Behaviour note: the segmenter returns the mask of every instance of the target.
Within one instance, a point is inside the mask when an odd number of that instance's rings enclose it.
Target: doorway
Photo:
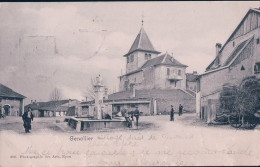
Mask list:
[[[43,110],[39,110],[40,114],[39,117],[44,117],[44,111]]]
[[[202,107],[201,115],[201,119],[204,120],[205,107]]]
[[[10,105],[4,105],[4,113],[6,116],[10,115]]]

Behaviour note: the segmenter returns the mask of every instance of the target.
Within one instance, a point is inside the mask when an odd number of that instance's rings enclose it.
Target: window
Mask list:
[[[241,71],[244,71],[245,69],[243,65],[242,64]]]
[[[127,65],[129,62],[129,56],[127,56]]]
[[[117,106],[117,110],[116,108],[117,112],[120,112],[120,106]]]
[[[254,74],[259,74],[260,72],[260,62],[256,62],[258,63],[255,63],[254,68]]]
[[[170,75],[170,70],[171,69],[167,68],[167,75]]]
[[[151,54],[145,53],[145,60],[150,60],[151,58]]]
[[[256,40],[257,45],[258,43],[259,45],[260,40],[258,37]]]
[[[128,90],[129,85],[129,81],[125,81],[124,84],[124,89],[127,90]]]
[[[233,48],[235,45],[235,41],[233,41]]]
[[[178,70],[178,75],[181,76],[181,70]]]
[[[133,62],[134,60],[134,55],[131,55],[130,60],[130,62]]]
[[[149,58],[147,53],[145,53],[145,60],[148,60]]]
[[[170,81],[170,85],[174,85],[174,87],[176,87],[176,83],[178,82],[174,81]]]

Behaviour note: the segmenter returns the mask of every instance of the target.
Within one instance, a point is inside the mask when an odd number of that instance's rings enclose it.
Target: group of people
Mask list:
[[[172,104],[171,106],[170,119],[170,121],[174,121],[174,108]],[[179,116],[181,116],[183,112],[183,107],[180,103],[179,108]]]
[[[136,119],[136,125],[138,130],[138,122],[140,114],[139,109],[138,111],[138,107],[136,107],[135,111],[127,112],[125,112],[125,118],[128,124],[127,126],[130,128],[132,127],[136,127],[135,126],[134,122]],[[135,116],[135,120],[134,119]]]

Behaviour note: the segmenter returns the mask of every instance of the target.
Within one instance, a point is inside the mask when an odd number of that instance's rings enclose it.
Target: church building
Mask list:
[[[162,52],[156,51],[150,40],[143,27],[142,27],[130,49],[127,54],[123,55],[126,59],[126,74],[120,76],[120,91],[128,91],[133,84],[137,90],[143,89],[181,89],[186,90],[186,74],[185,76],[187,66],[174,59],[174,57],[166,52],[166,53],[159,55]]]

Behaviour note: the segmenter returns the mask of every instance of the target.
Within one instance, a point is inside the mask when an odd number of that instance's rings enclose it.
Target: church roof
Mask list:
[[[164,54],[154,58],[147,61],[143,66],[136,70],[125,74],[123,76],[131,75],[131,74],[139,72],[148,67],[156,66],[161,65],[173,66],[184,67],[188,67],[188,66],[181,63],[175,59],[170,55],[167,52]]]
[[[26,97],[16,92],[11,89],[0,83],[0,97],[6,97],[17,98],[22,99],[26,98]]]
[[[174,60],[173,56],[169,55],[166,51],[166,53],[162,55],[147,61],[141,68],[143,69],[144,68],[152,66],[161,65],[177,66],[183,67],[187,67],[188,66],[181,63],[175,59]]]
[[[152,52],[157,53],[161,53],[157,51],[156,51],[151,42],[143,27],[142,27],[134,41],[129,51],[125,56],[134,52],[135,51],[139,50],[144,51]]]

